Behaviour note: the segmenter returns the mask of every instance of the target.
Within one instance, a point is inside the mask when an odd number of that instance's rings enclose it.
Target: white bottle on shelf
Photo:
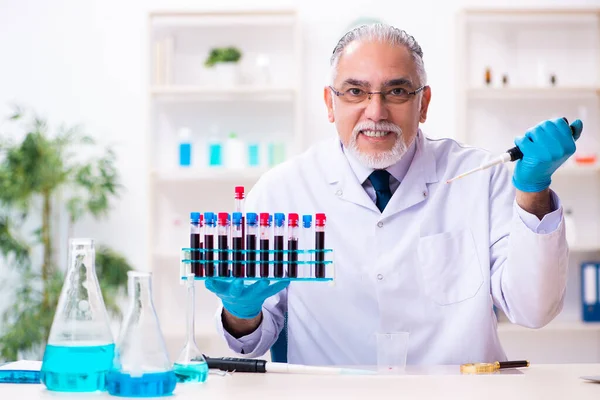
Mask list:
[[[237,137],[237,135],[231,131],[225,144],[225,164],[226,168],[231,169],[244,169],[247,165],[247,156],[246,147],[243,141]]]

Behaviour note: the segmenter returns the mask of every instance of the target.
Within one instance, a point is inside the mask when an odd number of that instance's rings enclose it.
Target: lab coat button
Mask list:
[[[427,192],[425,191],[423,191],[423,196],[426,197],[427,197]]]
[[[335,194],[338,196],[342,196],[343,192],[340,188],[339,190],[337,190]]]
[[[383,222],[379,222],[378,221],[377,226],[381,228],[382,226],[383,228]]]
[[[383,279],[383,275],[382,274],[378,274],[377,277],[378,280],[382,280]]]

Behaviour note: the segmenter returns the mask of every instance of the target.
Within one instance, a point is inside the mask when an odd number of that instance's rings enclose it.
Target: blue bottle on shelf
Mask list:
[[[182,167],[187,167],[191,166],[192,158],[192,145],[190,140],[191,132],[189,128],[184,128],[179,129],[179,141],[180,139],[179,148],[179,165]]]

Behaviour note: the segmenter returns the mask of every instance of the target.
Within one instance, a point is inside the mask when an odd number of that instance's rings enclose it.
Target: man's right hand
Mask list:
[[[256,321],[255,328],[260,324],[260,318],[263,303],[268,298],[274,295],[284,289],[289,285],[290,280],[279,280],[272,284],[267,278],[261,279],[250,285],[246,285],[243,279],[233,279],[233,281],[226,281],[210,278],[205,281],[205,285],[208,290],[214,293],[221,299],[225,311],[236,318],[228,319],[228,324],[236,331],[241,331],[234,326],[232,326],[238,318],[241,325],[247,325],[249,321],[242,320],[252,320]],[[245,331],[248,329],[241,329]]]

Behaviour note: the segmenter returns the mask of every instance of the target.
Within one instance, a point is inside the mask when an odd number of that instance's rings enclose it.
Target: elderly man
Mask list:
[[[331,59],[332,81],[323,90],[329,121],[335,124],[339,137],[319,143],[301,155],[263,175],[247,198],[246,211],[264,212],[326,213],[328,219],[327,246],[335,250],[336,284],[260,281],[252,285],[207,280],[206,286],[222,299],[223,308],[218,310],[218,327],[232,350],[250,357],[264,355],[279,337],[287,315],[287,361],[294,363],[317,365],[376,365],[376,332],[406,332],[410,334],[407,364],[457,364],[467,362],[488,362],[506,359],[497,334],[494,305],[503,311],[513,323],[535,328],[544,326],[561,311],[566,287],[568,255],[561,204],[556,194],[549,189],[553,172],[575,151],[575,142],[582,130],[582,121],[549,120],[540,123],[515,140],[524,155],[516,164],[512,179],[505,165],[496,166],[450,184],[445,181],[488,160],[489,154],[483,150],[464,146],[450,139],[430,140],[418,126],[426,120],[432,92],[426,81],[422,50],[414,38],[403,31],[387,25],[366,25],[348,32],[336,46]]]

